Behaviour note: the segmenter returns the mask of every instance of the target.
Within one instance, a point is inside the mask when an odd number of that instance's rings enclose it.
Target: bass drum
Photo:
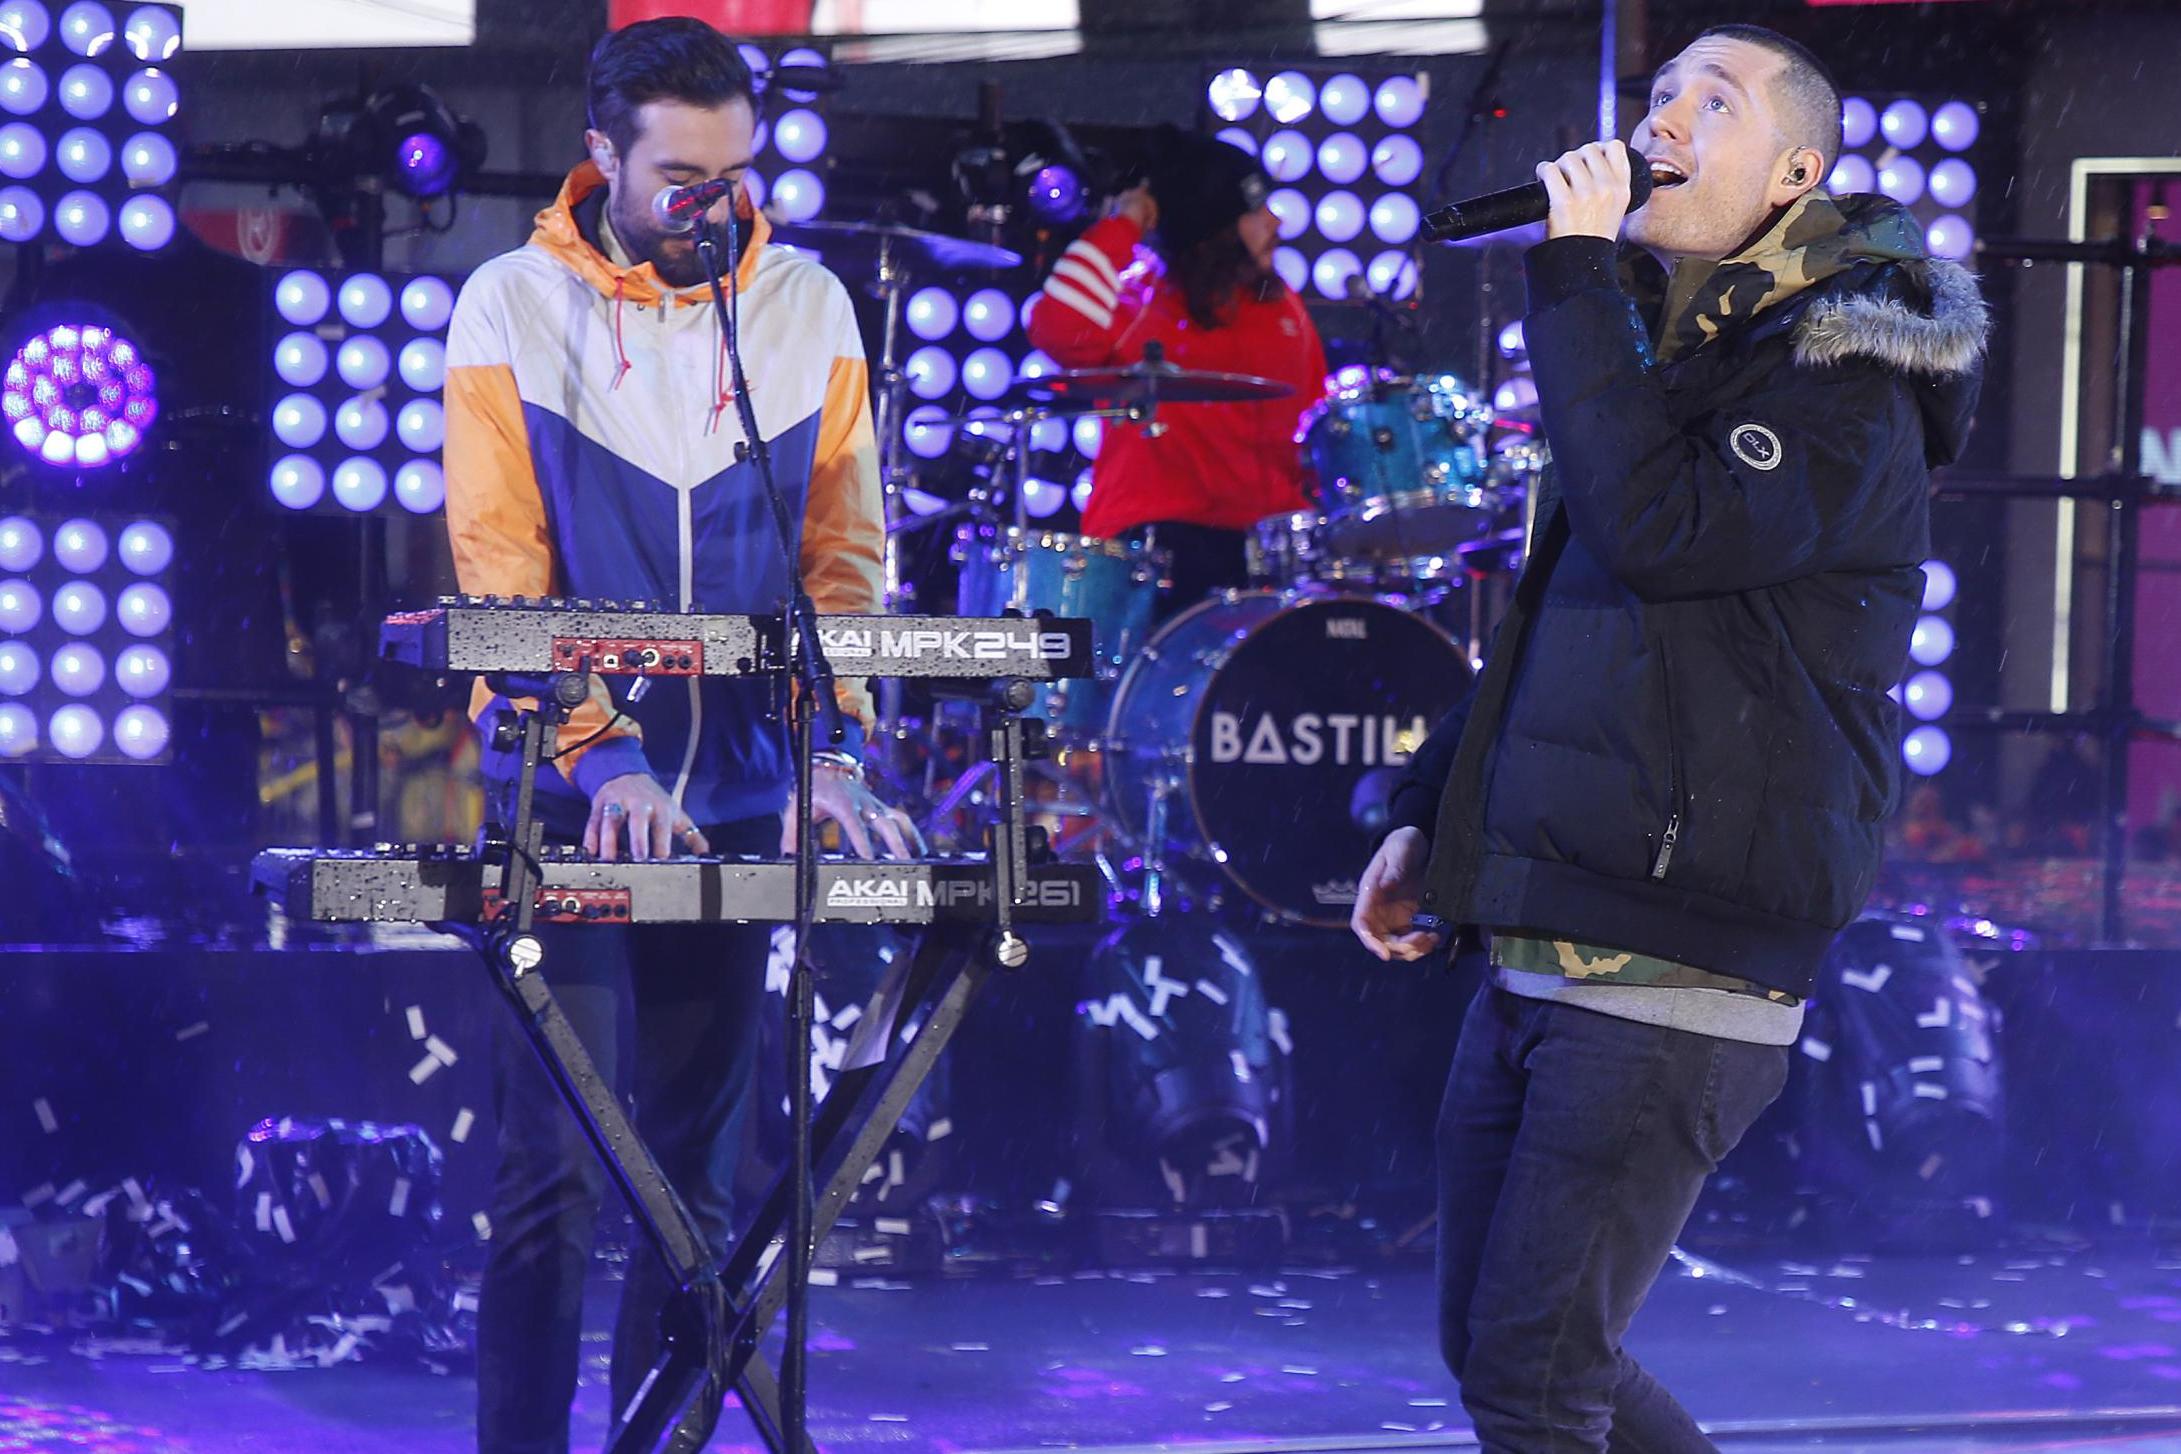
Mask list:
[[[1345,927],[1394,784],[1409,755],[1466,690],[1472,674],[1459,649],[1431,623],[1378,601],[1255,591],[1232,593],[1202,603],[1169,621],[1122,675],[1108,729],[1107,761],[1113,812],[1129,837],[1150,849],[1202,861],[1278,920],[1327,927]]]

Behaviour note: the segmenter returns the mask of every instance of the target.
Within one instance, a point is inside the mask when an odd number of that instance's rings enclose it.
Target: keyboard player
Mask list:
[[[633,23],[600,41],[589,64],[587,152],[524,246],[483,264],[463,288],[451,325],[447,390],[447,518],[460,588],[472,594],[653,599],[679,611],[777,611],[786,585],[759,480],[734,452],[743,437],[701,264],[689,240],[661,230],[649,207],[662,188],[746,175],[757,121],[753,78],[731,42],[699,20],[674,18]],[[733,1153],[750,1095],[770,930],[764,925],[544,928],[549,982],[601,1071],[635,1099],[639,1129],[715,1249],[728,1244]],[[597,678],[537,786],[548,837],[610,861],[708,852],[769,855],[784,850],[793,774],[788,736],[765,683],[706,677],[657,680],[634,702],[626,678]],[[734,278],[751,396],[785,494],[802,503],[799,556],[819,612],[879,612],[883,513],[864,355],[847,292],[818,262],[766,244],[768,225],[738,186],[714,217],[736,208],[748,247]],[[509,1026],[496,1044],[495,1100],[501,1136],[479,1334],[479,1447],[489,1454],[565,1450],[580,1349],[582,1288],[604,1175],[525,1043]],[[848,743],[821,756],[812,806],[860,856],[922,852],[914,824],[865,789],[855,727]],[[624,1290],[613,1344],[612,1395],[621,1408],[653,1360],[665,1278],[655,1259],[639,1254]],[[842,682],[844,716],[868,725],[871,703],[861,683]],[[487,748],[487,792],[511,785],[516,762]],[[473,712],[487,722],[497,703],[481,684]]]

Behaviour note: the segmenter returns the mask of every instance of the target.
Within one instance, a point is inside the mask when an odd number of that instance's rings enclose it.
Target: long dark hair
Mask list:
[[[1179,252],[1163,257],[1167,279],[1180,291],[1190,320],[1203,329],[1217,328],[1229,322],[1239,295],[1248,290],[1261,299],[1273,282],[1262,272],[1241,239],[1238,225],[1233,224]]]

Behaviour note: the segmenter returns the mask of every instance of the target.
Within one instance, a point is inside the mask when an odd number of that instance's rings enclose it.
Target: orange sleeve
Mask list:
[[[527,432],[512,365],[502,362],[450,366],[445,385],[445,510],[458,586],[465,595],[538,596],[554,595],[558,563],[528,446]],[[594,739],[584,748],[563,747],[555,765],[572,784],[575,765],[595,746],[620,736],[640,741],[640,730],[630,718],[613,723],[615,710],[603,678],[592,677],[590,699],[576,709],[558,737],[563,745]],[[481,677],[472,689],[471,716],[479,720],[496,697]]]
[[[842,355],[832,361],[822,410],[803,528],[801,563],[807,590],[818,613],[876,614],[885,610],[883,593],[884,511],[866,361],[861,357]],[[867,681],[843,678],[836,681],[841,708],[871,729],[876,718]]]

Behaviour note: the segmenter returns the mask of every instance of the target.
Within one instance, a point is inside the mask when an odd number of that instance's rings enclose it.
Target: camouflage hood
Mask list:
[[[1975,396],[1973,378],[1989,332],[1988,309],[1970,272],[1958,264],[1929,257],[1920,226],[1904,208],[1880,195],[1834,198],[1811,192],[1786,209],[1747,246],[1722,261],[1684,259],[1666,276],[1651,266],[1650,277],[1631,279],[1631,292],[1652,302],[1657,358],[1667,363],[1807,292],[1806,305],[1774,314],[1794,334],[1796,363],[1822,368],[1863,358],[1912,377],[1924,413],[1932,464],[1948,462],[1959,453]]]

